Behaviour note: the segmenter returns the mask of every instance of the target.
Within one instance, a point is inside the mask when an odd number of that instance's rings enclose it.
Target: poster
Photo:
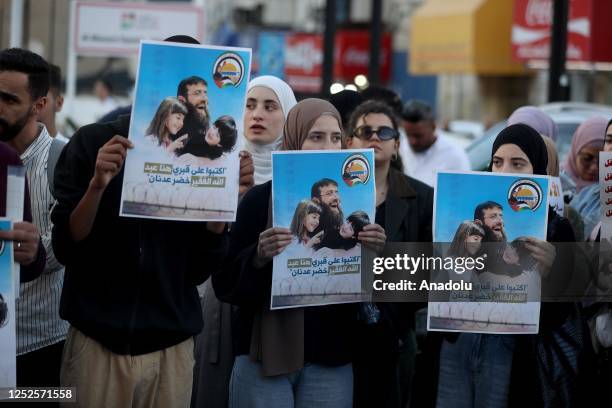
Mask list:
[[[362,246],[356,238],[364,226],[375,221],[375,196],[374,158],[373,149],[363,150],[279,152],[272,153],[273,177],[273,226],[291,229],[293,241],[278,255],[274,257],[271,297],[271,308],[275,309],[362,301],[364,296],[361,286],[361,268]]]
[[[562,217],[564,216],[564,206],[565,208],[564,196],[560,178],[556,177],[549,176],[550,187],[549,198],[549,202],[551,207],[557,214]]]
[[[238,138],[241,133],[251,59],[251,50],[245,49],[159,42],[143,41],[140,46],[140,57],[129,134],[134,147],[128,151],[123,182],[120,215],[131,217],[195,221],[234,221],[237,209],[239,169]]]
[[[26,170],[24,166],[7,166],[6,199],[6,217],[14,222],[18,222],[23,220],[24,210],[25,194],[26,182],[25,184],[26,174]],[[13,270],[13,277],[12,282],[15,282],[13,289],[15,298],[19,298],[20,292],[20,264],[14,261]]]
[[[428,305],[428,330],[505,334],[538,333],[539,322],[541,282],[536,263],[525,246],[528,237],[545,240],[546,236],[549,201],[549,180],[546,176],[468,172],[439,172],[434,200],[434,243],[447,243],[445,256],[474,258],[477,265],[468,270],[442,271],[446,276],[471,283],[469,290],[449,291],[447,301],[430,301]]]
[[[601,151],[599,154],[599,168],[600,192],[600,200],[602,213],[601,218],[600,242],[609,242],[610,238],[612,238],[612,152]]]
[[[13,241],[4,241],[0,240],[0,389],[5,388],[12,388],[16,387],[16,337],[15,314],[15,305],[14,286],[20,287],[14,282],[13,263]],[[0,218],[0,230],[4,231],[12,229],[12,222],[6,218]]]

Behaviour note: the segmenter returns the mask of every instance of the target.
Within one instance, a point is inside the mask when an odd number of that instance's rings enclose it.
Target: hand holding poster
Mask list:
[[[120,215],[134,217],[198,221],[234,221],[237,207],[239,170],[238,136],[242,123],[251,59],[251,50],[160,42],[142,41],[140,48],[140,58],[129,135],[134,147],[128,153],[125,166]]]
[[[310,151],[272,152],[273,176],[273,225],[290,229],[293,236],[292,241],[273,261],[271,304],[272,309],[354,302],[363,301],[361,285],[361,268],[362,246],[357,236],[366,224],[374,223],[375,211],[374,155],[372,150],[345,150],[341,151]]]
[[[445,276],[471,283],[471,288],[465,291],[450,292],[447,302],[430,301],[428,307],[428,330],[491,333],[538,333],[541,283],[538,266],[529,249],[535,240],[546,240],[548,215],[549,179],[544,176],[469,172],[465,173],[440,172],[438,176],[434,205],[434,241],[438,243],[449,243],[446,256],[463,257],[474,257],[483,261],[479,266],[465,271],[445,271]]]

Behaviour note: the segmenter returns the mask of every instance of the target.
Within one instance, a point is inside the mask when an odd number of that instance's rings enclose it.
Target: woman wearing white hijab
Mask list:
[[[275,76],[264,75],[250,81],[247,93],[247,101],[244,116],[244,149],[252,155],[255,170],[254,177],[256,186],[272,179],[271,152],[279,148],[281,141],[284,122],[289,111],[297,102],[293,92],[288,84]]]
[[[228,404],[230,376],[234,360],[231,327],[232,306],[217,299],[212,288],[210,279],[201,288],[204,320],[204,329],[197,338],[195,352],[196,366],[194,370],[194,378],[192,396],[192,407],[225,408]],[[282,140],[283,128],[288,112],[297,102],[292,90],[285,82],[275,76],[261,76],[249,82],[244,118],[244,148],[253,158],[255,184],[262,184],[272,179],[271,152],[279,148]]]

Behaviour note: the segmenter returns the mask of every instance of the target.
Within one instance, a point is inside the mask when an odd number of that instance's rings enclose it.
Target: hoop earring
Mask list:
[[[394,152],[392,156],[392,161],[396,161],[398,158],[398,154]]]

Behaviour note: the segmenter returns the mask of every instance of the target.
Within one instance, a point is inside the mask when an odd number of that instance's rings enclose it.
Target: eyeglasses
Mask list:
[[[483,217],[486,219],[491,220],[502,219],[503,221],[503,214],[501,213],[494,213]]]
[[[374,134],[377,134],[379,139],[383,141],[394,139],[399,137],[399,133],[394,129],[390,127],[386,126],[382,126],[377,129],[375,129],[367,125],[358,127],[353,134],[357,137],[363,140],[368,140],[372,138]]]
[[[186,93],[189,95],[192,96],[200,96],[205,95],[208,93],[205,91],[201,90],[197,90],[195,91]]]
[[[320,194],[320,196],[325,197],[330,197],[334,195],[338,195],[338,190],[332,190],[328,191],[326,193]]]

